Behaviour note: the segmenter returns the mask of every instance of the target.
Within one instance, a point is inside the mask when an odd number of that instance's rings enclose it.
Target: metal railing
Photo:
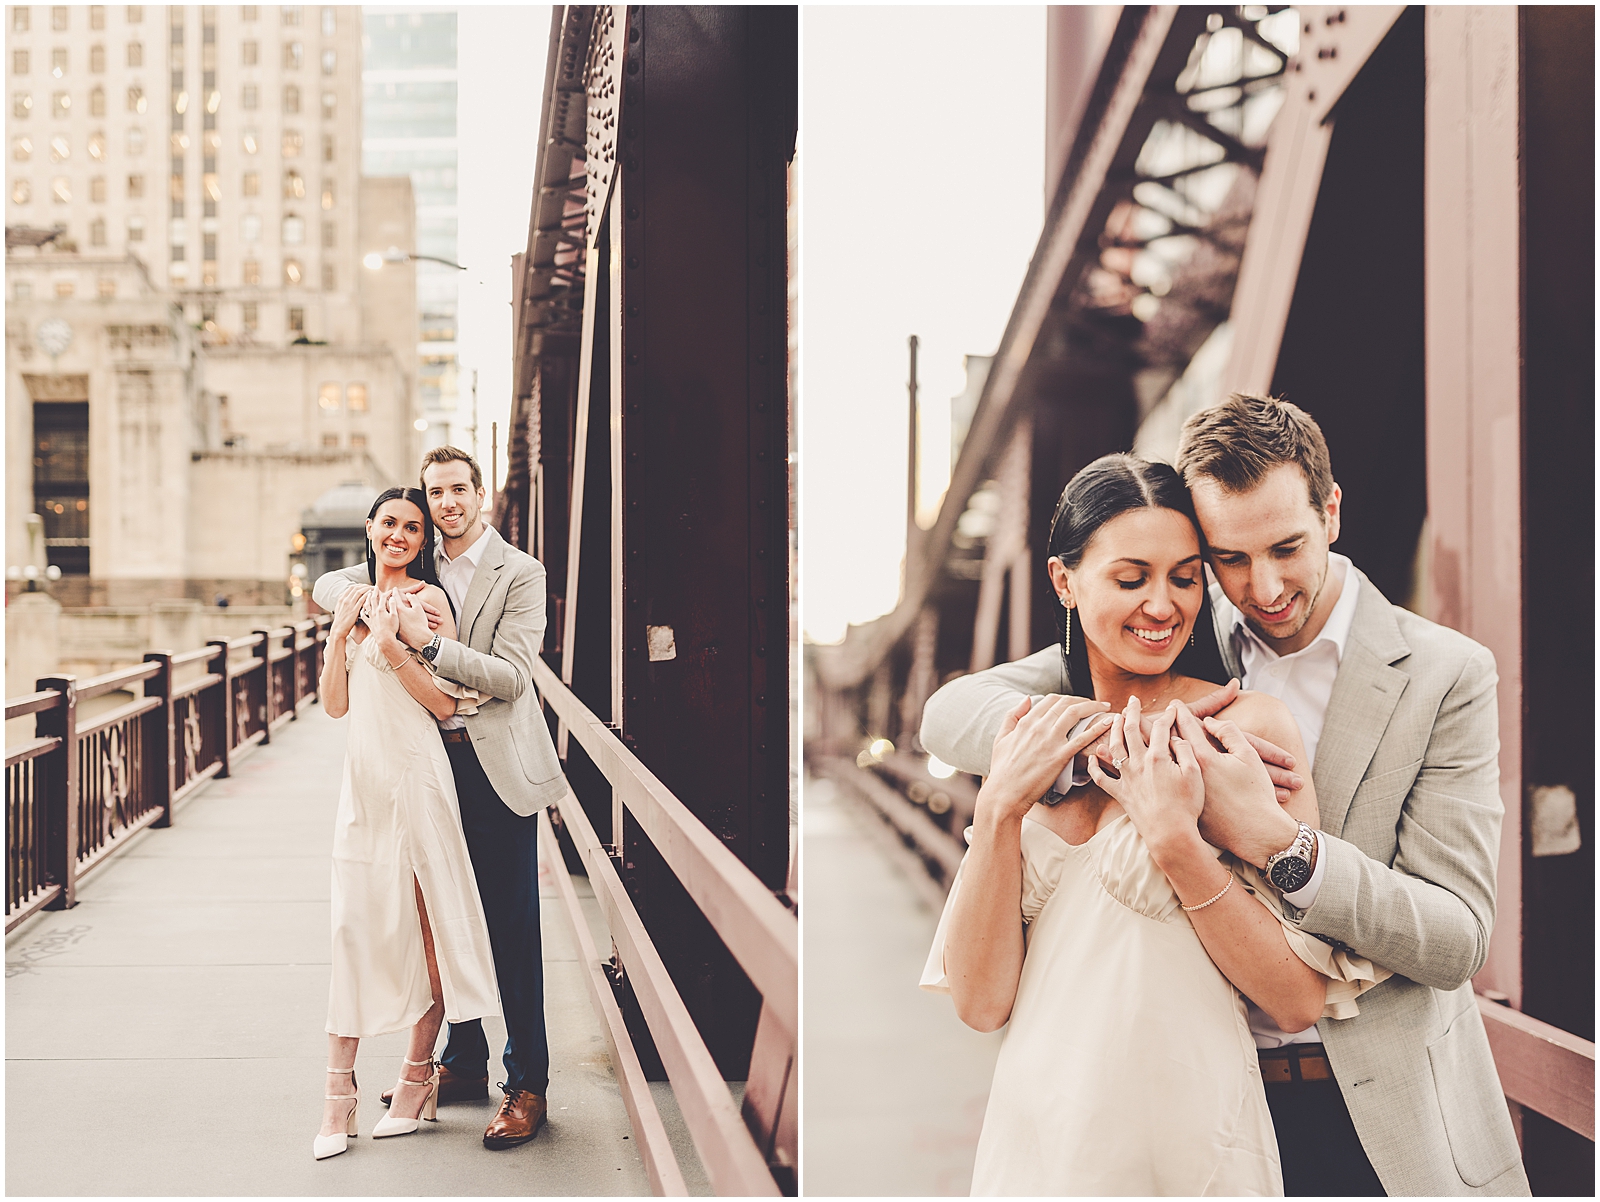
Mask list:
[[[212,777],[229,775],[231,763],[315,699],[329,618],[325,615],[273,630],[264,630],[179,655],[152,650],[141,664],[79,682],[72,675],[39,679],[36,692],[6,701],[5,719],[35,715],[35,737],[6,749],[6,932],[43,908],[62,909],[75,905],[77,883],[142,828],[170,825],[175,805]],[[81,703],[138,685],[144,695],[84,722],[77,715]],[[203,671],[180,684],[175,679],[196,664]]]
[[[582,703],[541,659],[535,659],[533,677],[542,698],[588,754],[763,998],[741,1113],[626,891],[609,847],[601,843],[581,805],[571,793],[555,810],[581,858],[613,942],[616,962],[601,960],[564,864],[552,823],[541,823],[540,839],[555,874],[640,1152],[655,1194],[683,1196],[687,1189],[614,994],[610,974],[620,971],[631,985],[672,1086],[677,1105],[716,1194],[773,1197],[781,1192],[773,1170],[790,1176],[797,1166],[798,925],[796,916]]]

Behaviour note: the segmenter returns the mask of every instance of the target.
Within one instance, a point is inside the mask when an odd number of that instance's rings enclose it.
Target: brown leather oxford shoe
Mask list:
[[[499,1112],[486,1129],[483,1141],[485,1148],[498,1150],[517,1146],[532,1139],[546,1120],[547,1104],[544,1097],[525,1090],[506,1090]]]
[[[475,1078],[458,1075],[441,1065],[437,1103],[475,1100],[488,1097],[487,1075]],[[384,1107],[390,1104],[393,1092],[392,1088],[379,1095]]]

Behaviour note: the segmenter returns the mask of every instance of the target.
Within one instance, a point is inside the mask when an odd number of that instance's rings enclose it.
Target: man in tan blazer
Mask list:
[[[402,610],[400,638],[432,662],[437,673],[485,695],[475,711],[439,723],[456,782],[464,831],[486,917],[506,1027],[504,1100],[483,1141],[491,1150],[514,1146],[533,1138],[546,1116],[549,1057],[544,1019],[537,852],[537,811],[563,796],[567,788],[531,675],[545,629],[545,570],[537,560],[509,545],[481,519],[485,496],[480,468],[468,454],[453,447],[438,447],[424,456],[422,484],[432,519],[441,534],[435,559],[440,582],[455,611],[457,639],[437,639],[423,606]],[[488,1046],[479,1020],[452,1024],[441,1060],[440,1100],[487,1096]],[[357,565],[319,577],[312,594],[320,607],[331,611],[346,588],[371,585],[367,566]]]
[[[1495,911],[1495,873],[1501,822],[1494,660],[1486,648],[1390,603],[1350,561],[1327,550],[1338,534],[1340,497],[1319,427],[1298,407],[1267,398],[1235,396],[1187,421],[1177,464],[1191,489],[1215,580],[1211,592],[1217,639],[1227,671],[1286,702],[1302,729],[1319,804],[1321,832],[1302,832],[1264,788],[1251,797],[1207,795],[1202,827],[1208,838],[1261,868],[1281,862],[1284,912],[1300,927],[1391,970],[1394,975],[1361,996],[1359,1016],[1285,1033],[1253,1005],[1247,1008],[1278,1136],[1287,1195],[1526,1195],[1530,1191],[1470,980],[1484,963]],[[933,756],[982,776],[1001,723],[1025,696],[1073,692],[1054,646],[1024,659],[951,682],[928,700],[920,738]]]

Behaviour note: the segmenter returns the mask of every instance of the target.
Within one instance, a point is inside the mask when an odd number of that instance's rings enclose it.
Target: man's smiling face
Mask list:
[[[485,499],[483,490],[473,488],[471,466],[460,460],[429,464],[423,474],[423,481],[431,516],[435,524],[447,539],[458,539],[475,530]]]
[[[1324,507],[1313,507],[1305,473],[1295,464],[1278,464],[1254,487],[1242,492],[1230,491],[1211,476],[1196,475],[1191,486],[1195,509],[1209,548],[1210,561],[1222,589],[1257,634],[1280,654],[1289,654],[1310,644],[1320,632],[1339,591],[1328,592],[1328,546],[1338,538],[1341,493],[1335,484]]]

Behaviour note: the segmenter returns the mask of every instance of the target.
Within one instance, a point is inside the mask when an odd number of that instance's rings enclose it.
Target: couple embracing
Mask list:
[[[437,1102],[487,1096],[488,1047],[480,1019],[503,1014],[506,1030],[504,1099],[483,1140],[491,1150],[515,1146],[533,1138],[546,1117],[549,1056],[544,1020],[536,838],[538,811],[564,794],[566,787],[531,677],[545,627],[544,569],[536,560],[505,543],[481,518],[485,497],[480,466],[456,447],[438,447],[423,457],[421,489],[393,488],[380,494],[367,517],[367,563],[323,575],[312,590],[318,604],[333,613],[320,689],[326,713],[351,720],[335,829],[331,903],[333,932],[325,1106],[313,1153],[318,1160],[342,1153],[358,1131],[360,1095],[354,1068],[359,1039],[410,1029],[410,1039],[395,1087],[381,1096],[389,1109],[370,1133],[376,1138],[409,1134],[436,1117]],[[440,1027],[448,1018],[451,1030],[442,1057],[433,1059]]]
[[[1469,978],[1483,966],[1492,926],[1501,817],[1494,661],[1484,647],[1391,604],[1346,557],[1332,554],[1342,503],[1321,431],[1305,412],[1279,400],[1237,395],[1187,421],[1175,467],[1118,454],[1090,463],[1064,489],[1051,529],[1047,570],[1064,613],[1062,645],[946,685],[926,705],[921,739],[932,755],[986,778],[922,984],[951,993],[961,1019],[982,1031],[1007,1025],[974,1166],[973,1194],[1525,1195],[1530,1191]]]

